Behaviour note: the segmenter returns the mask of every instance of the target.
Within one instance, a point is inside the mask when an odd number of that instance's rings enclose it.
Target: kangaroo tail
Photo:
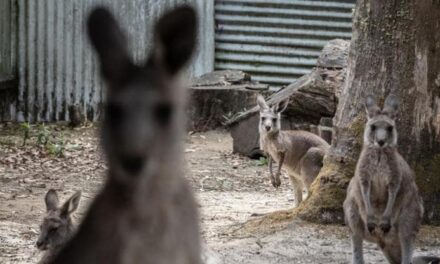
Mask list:
[[[412,264],[440,264],[440,259],[439,257],[427,256],[417,256],[419,257],[414,257],[413,260]]]

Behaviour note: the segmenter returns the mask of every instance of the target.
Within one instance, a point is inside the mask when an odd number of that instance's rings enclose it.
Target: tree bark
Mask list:
[[[347,78],[334,119],[334,132],[330,154],[326,158],[320,174],[312,186],[310,197],[297,209],[296,214],[307,220],[322,222],[343,221],[342,205],[347,185],[353,174],[362,145],[362,138],[365,121],[364,98],[370,94],[375,95],[381,103],[390,92],[397,95],[400,101],[400,114],[397,121],[399,151],[415,171],[417,184],[424,200],[425,212],[425,223],[440,224],[440,63],[440,0],[395,0],[391,1],[375,0],[358,0],[354,16],[353,33],[349,56]]]

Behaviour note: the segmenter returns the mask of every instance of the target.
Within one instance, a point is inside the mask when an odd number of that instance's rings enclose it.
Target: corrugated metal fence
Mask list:
[[[17,85],[17,54],[16,50],[17,44],[17,23],[16,6],[12,0],[4,0],[0,2],[0,121],[10,119],[10,113],[15,109],[14,106],[17,96]]]
[[[18,45],[11,43],[16,50],[1,49],[1,56],[8,57],[2,53],[10,54],[12,62],[18,61],[18,93],[16,101],[6,100],[6,96],[0,97],[0,117],[4,120],[10,119],[14,120],[45,121],[68,120],[67,108],[73,104],[81,104],[89,119],[96,120],[99,116],[100,105],[103,99],[104,93],[95,58],[91,50],[85,34],[84,21],[91,7],[97,4],[109,6],[114,11],[128,33],[133,57],[138,61],[144,59],[151,44],[151,25],[165,10],[179,4],[186,3],[192,4],[199,10],[201,25],[199,33],[201,46],[189,70],[191,75],[198,75],[212,70],[214,45],[213,0],[132,0],[128,1],[110,0],[71,0],[67,1],[53,0],[41,0],[37,1],[21,0],[1,0],[0,8],[0,29],[12,28],[12,32],[8,32],[0,35],[0,44],[9,43],[17,35]],[[11,7],[16,7],[16,12],[11,12]],[[2,62],[2,67],[6,68],[7,64]],[[16,66],[8,66],[14,70]]]
[[[352,11],[356,0],[329,0],[325,1],[303,0],[215,0],[215,11],[216,33],[215,69],[231,69],[242,70],[251,74],[254,79],[277,86],[281,86],[291,83],[301,76],[309,72],[316,64],[316,60],[321,50],[327,41],[335,38],[350,39],[352,26]]]
[[[11,1],[7,0],[8,1],[0,1],[0,10],[5,10],[1,12],[0,21],[0,81],[8,81],[14,78],[16,74],[16,59],[15,57],[16,53],[14,52],[16,44],[16,21],[14,21],[15,13],[15,7]]]
[[[189,70],[189,74],[198,75],[213,70],[215,45],[215,69],[237,69],[250,73],[254,79],[277,86],[288,84],[309,71],[314,66],[321,49],[328,40],[335,38],[349,39],[351,35],[351,14],[355,0],[161,0],[71,0],[67,1],[53,0],[0,0],[0,82],[4,78],[17,80],[18,89],[6,89],[0,84],[0,120],[11,120],[48,121],[65,120],[69,117],[66,109],[73,104],[80,104],[90,120],[98,119],[104,93],[95,58],[85,37],[84,20],[91,7],[97,4],[104,4],[113,9],[128,33],[133,57],[137,60],[143,59],[151,44],[151,26],[164,10],[181,3],[190,3],[198,9],[200,16],[199,49]],[[216,25],[214,29],[214,17]]]

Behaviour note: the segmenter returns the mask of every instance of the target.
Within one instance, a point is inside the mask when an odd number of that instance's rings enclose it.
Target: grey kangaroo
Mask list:
[[[81,196],[81,192],[79,191],[75,193],[60,207],[57,193],[54,189],[50,189],[45,196],[46,214],[40,227],[40,234],[36,244],[37,248],[46,252],[43,256],[39,263],[44,264],[49,263],[50,259],[61,249],[74,233],[74,227],[72,221],[71,215],[78,207]]]
[[[283,101],[271,108],[260,94],[256,100],[260,110],[259,132],[260,138],[260,148],[269,156],[269,166],[271,182],[274,187],[279,187],[281,183],[280,177],[281,173],[281,168],[284,166],[293,185],[295,198],[295,206],[298,206],[302,200],[302,194],[304,187],[308,190],[310,186],[319,173],[323,163],[323,158],[329,149],[329,145],[325,140],[314,134],[306,131],[281,131],[281,114],[287,107],[289,101]],[[278,164],[278,168],[275,175],[273,174],[272,165],[274,159]]]
[[[87,20],[88,35],[100,61],[101,73],[107,84],[108,94],[102,128],[102,142],[109,166],[108,177],[104,187],[94,200],[77,232],[56,257],[52,263],[69,264],[73,263],[90,264],[94,263],[119,264],[141,263],[162,264],[200,264],[199,220],[196,203],[190,187],[183,176],[182,165],[181,143],[183,138],[185,89],[178,82],[179,72],[190,58],[196,43],[196,27],[197,21],[195,11],[187,6],[181,6],[167,13],[159,19],[154,28],[154,44],[151,52],[144,64],[134,64],[130,58],[125,37],[117,22],[110,12],[103,8],[95,8]]]
[[[413,171],[399,153],[397,149],[397,133],[395,121],[398,109],[398,100],[396,96],[391,95],[386,98],[383,109],[379,108],[373,97],[369,96],[366,100],[367,122],[365,126],[363,147],[356,167],[355,174],[348,187],[347,196],[343,206],[347,224],[351,231],[352,247],[352,264],[359,264],[364,263],[363,256],[363,240],[377,243],[389,262],[394,264],[425,263],[436,263],[436,258],[419,257],[412,260],[414,240],[421,224],[423,213],[423,204],[416,185]]]

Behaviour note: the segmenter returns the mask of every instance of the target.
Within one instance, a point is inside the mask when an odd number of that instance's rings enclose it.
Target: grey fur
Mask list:
[[[187,6],[181,6],[165,14],[155,25],[154,48],[144,64],[138,65],[134,64],[128,54],[125,36],[112,15],[104,7],[93,10],[88,20],[88,32],[93,46],[98,54],[102,75],[107,82],[108,94],[105,116],[102,127],[102,143],[108,162],[109,169],[107,182],[92,203],[76,234],[60,252],[52,263],[73,264],[93,264],[97,263],[118,264],[150,263],[159,264],[200,264],[200,244],[197,206],[190,187],[183,176],[181,143],[183,137],[185,90],[179,83],[178,73],[189,59],[195,47],[197,22],[195,11]]]
[[[260,94],[257,98],[257,103],[260,109],[260,120],[259,124],[260,144],[260,148],[269,156],[269,168],[272,185],[277,188],[281,185],[280,175],[282,166],[286,170],[293,185],[295,198],[295,206],[298,206],[302,200],[302,192],[304,188],[308,189],[317,176],[322,166],[323,158],[329,148],[328,143],[318,136],[306,131],[281,131],[281,114],[287,107],[288,101],[281,102],[272,107],[268,106],[263,97]],[[272,165],[273,159],[279,164],[277,172],[273,176]]]
[[[352,241],[352,264],[364,264],[362,249],[363,240],[377,243],[390,263],[399,264],[410,264],[412,259],[414,240],[421,224],[423,213],[423,204],[416,185],[414,173],[397,150],[397,132],[395,124],[395,119],[397,112],[398,102],[396,96],[390,95],[386,100],[382,111],[377,105],[373,97],[367,97],[365,106],[368,118],[364,132],[364,144],[357,165],[355,173],[348,187],[346,200],[344,202],[344,211],[347,224],[351,231]]]
[[[59,208],[58,196],[56,191],[50,188],[45,197],[45,202],[47,211],[40,227],[40,234],[36,244],[38,249],[46,251],[39,263],[40,264],[47,264],[52,258],[64,245],[73,234],[74,230],[71,215],[78,207],[81,195],[80,191],[75,193]]]

